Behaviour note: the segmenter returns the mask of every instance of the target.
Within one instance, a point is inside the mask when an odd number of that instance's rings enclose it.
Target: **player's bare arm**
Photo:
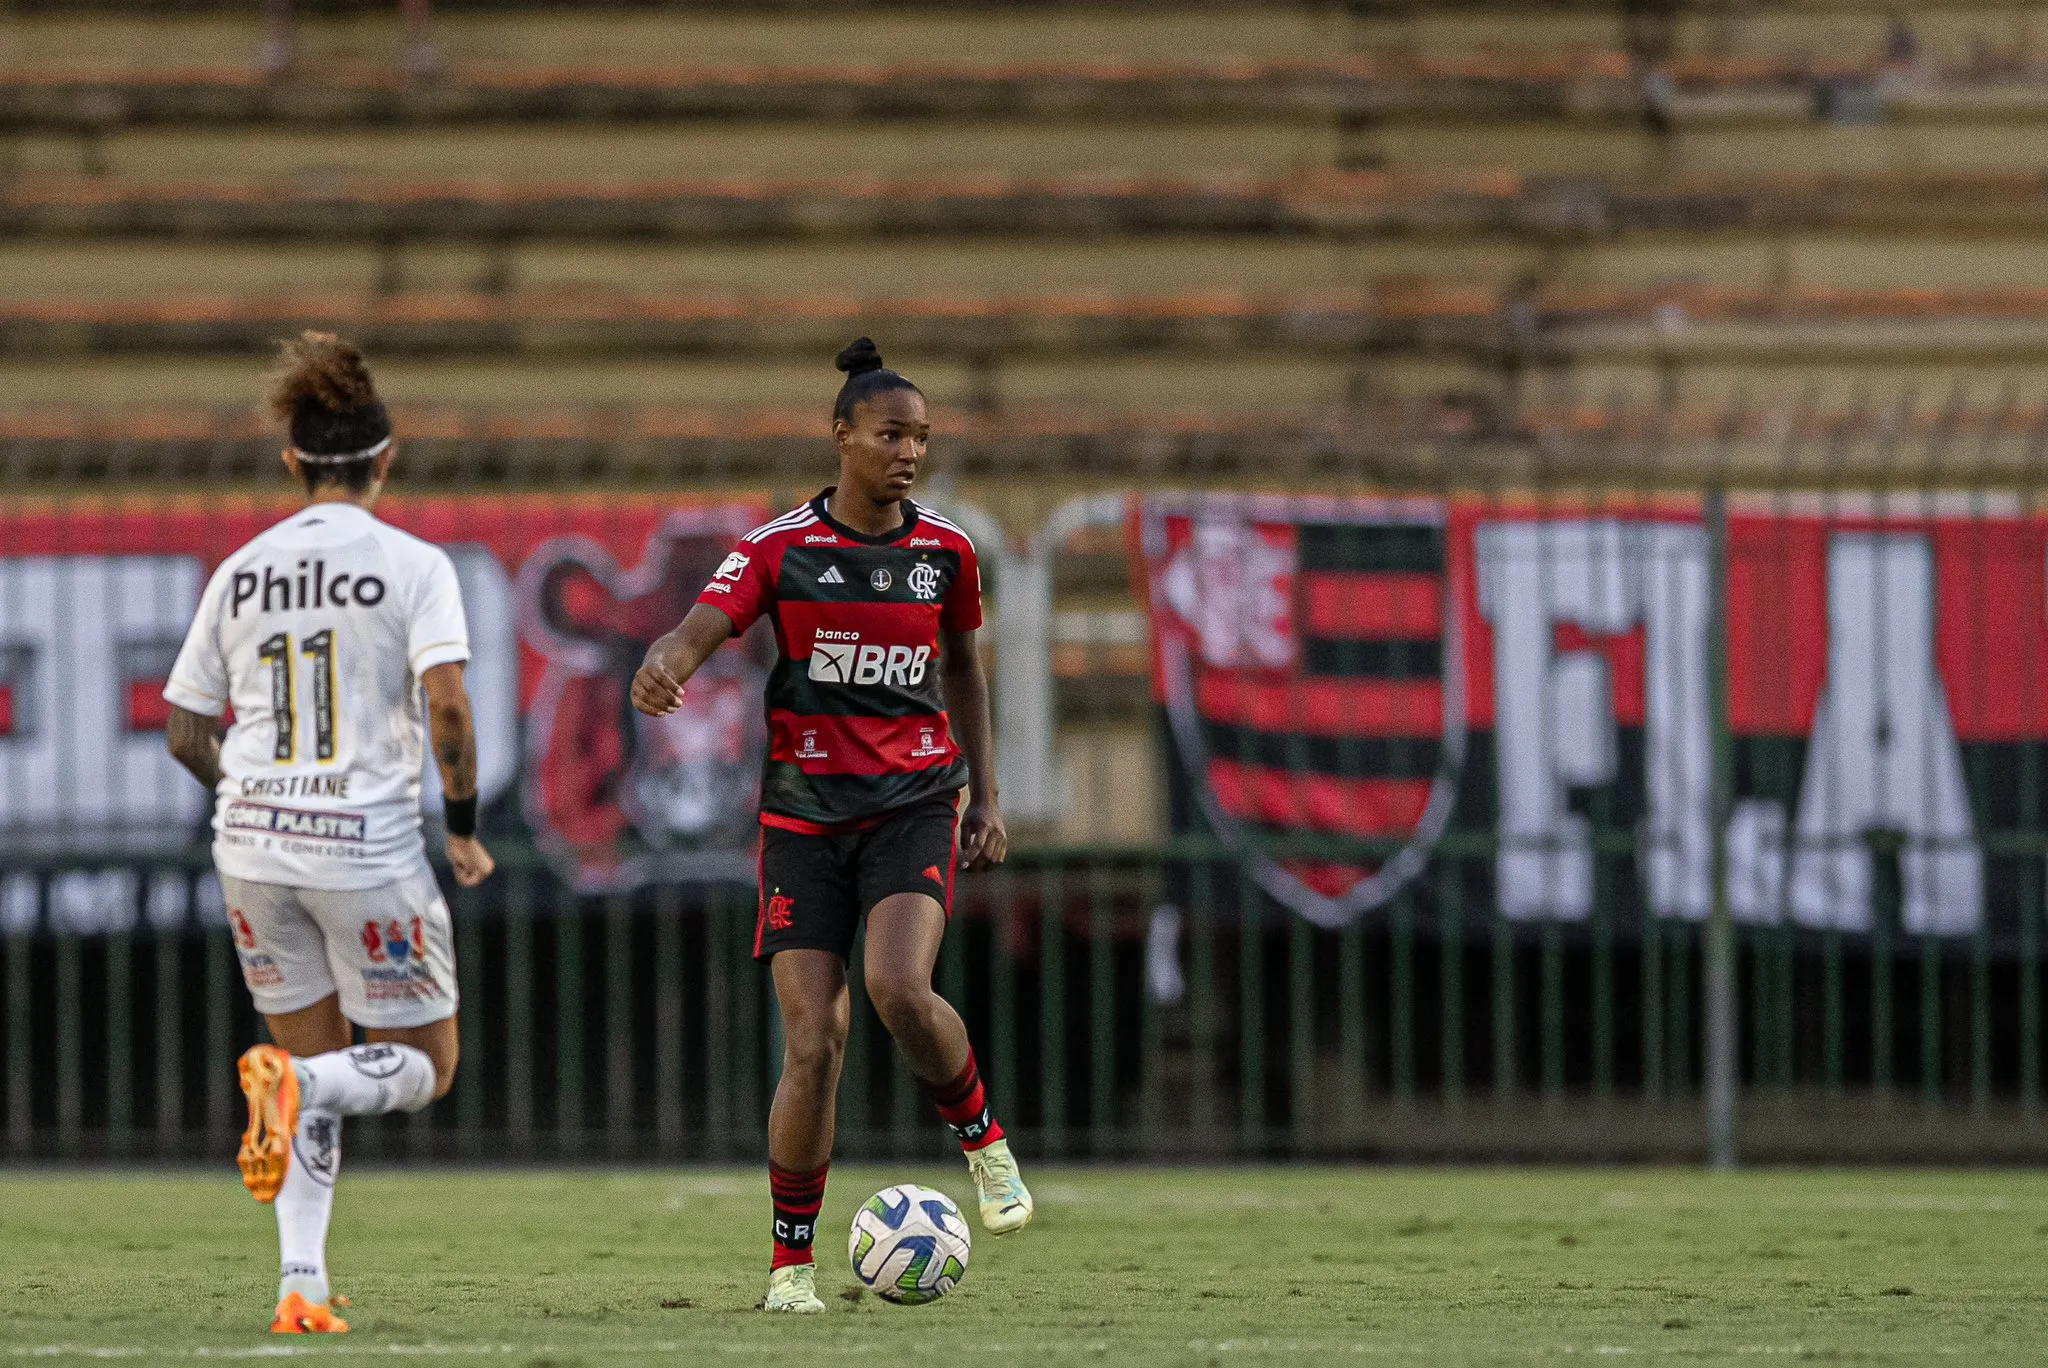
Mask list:
[[[459,661],[429,667],[421,678],[427,697],[430,738],[446,797],[456,801],[476,799],[478,764],[473,717],[464,682],[464,667]],[[495,870],[495,860],[473,835],[457,835],[452,832],[447,835],[446,851],[457,882],[464,887],[478,886]]]
[[[999,805],[987,683],[974,631],[943,631],[943,686],[954,737],[965,756],[969,773],[969,803],[959,823],[960,854],[968,870],[985,869],[1004,862],[1007,854],[1007,833]]]
[[[679,706],[688,680],[733,633],[733,621],[717,608],[702,603],[693,606],[680,624],[651,644],[633,681],[631,693],[633,705],[644,714],[655,717],[667,716]]]
[[[222,777],[221,760],[221,742],[225,729],[221,719],[192,712],[174,705],[171,709],[167,730],[167,745],[172,756],[210,792],[214,791]]]

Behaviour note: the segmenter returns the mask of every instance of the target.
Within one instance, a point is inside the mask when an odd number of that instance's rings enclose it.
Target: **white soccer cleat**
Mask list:
[[[1020,1229],[1032,1219],[1035,1206],[1006,1140],[998,1139],[980,1149],[967,1152],[966,1158],[977,1189],[979,1209],[983,1225],[992,1234],[1002,1235]]]
[[[762,1311],[802,1314],[823,1313],[826,1308],[815,1292],[815,1264],[788,1265],[772,1271],[767,1293],[760,1305]]]

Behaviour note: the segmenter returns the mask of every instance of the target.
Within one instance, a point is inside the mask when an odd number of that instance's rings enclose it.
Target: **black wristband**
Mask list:
[[[477,798],[473,795],[464,799],[444,799],[445,826],[449,836],[472,837],[476,831]]]

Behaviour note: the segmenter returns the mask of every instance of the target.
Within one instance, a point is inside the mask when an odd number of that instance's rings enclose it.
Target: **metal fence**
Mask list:
[[[1627,411],[1461,430],[1440,415],[1263,470],[1149,483],[1122,470],[1122,492],[1056,470],[1004,484],[964,463],[947,508],[972,520],[991,563],[999,718],[1018,852],[1004,870],[965,880],[940,987],[962,1005],[1005,1124],[1033,1152],[1069,1156],[1699,1157],[1710,1149],[1704,1104],[1716,1049],[1737,1086],[1734,1139],[1743,1158],[2015,1159],[2042,1155],[2042,917],[2048,915],[2048,522],[2040,425],[2012,405],[1682,416]],[[466,493],[453,446],[429,454],[392,513],[477,554],[459,561],[478,636],[499,631],[509,651],[495,666],[479,655],[488,778],[485,829],[504,860],[487,889],[456,897],[464,1059],[454,1093],[425,1114],[366,1125],[357,1152],[481,1159],[733,1158],[758,1154],[780,1051],[764,974],[749,959],[755,902],[730,858],[749,760],[709,767],[713,809],[658,832],[590,795],[629,776],[635,742],[606,719],[636,640],[602,609],[687,590],[723,537],[787,493],[782,470],[725,481],[742,492],[594,489],[592,462],[564,490],[538,482],[545,450],[491,502]],[[128,485],[113,493],[67,479],[63,444],[0,448],[0,467],[37,473],[0,513],[0,1134],[14,1157],[217,1156],[231,1147],[241,1119],[231,1062],[258,1031],[207,867],[201,795],[157,756],[163,645],[181,631],[202,574],[286,497],[258,486],[184,483],[194,446],[161,452],[179,482],[147,479],[149,447],[123,454]],[[856,991],[841,1152],[872,1157],[942,1152],[944,1137]],[[660,545],[668,589],[617,588]],[[630,768],[593,775],[577,762],[619,740]],[[581,674],[550,643],[597,644]]]

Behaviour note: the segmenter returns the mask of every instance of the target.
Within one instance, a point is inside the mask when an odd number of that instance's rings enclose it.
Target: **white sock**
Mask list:
[[[332,1112],[302,1106],[285,1181],[274,1202],[279,1232],[281,1269],[278,1300],[294,1292],[314,1303],[325,1303],[330,1297],[325,1248],[340,1157],[341,1119]]]
[[[383,1114],[395,1111],[416,1111],[433,1101],[436,1071],[428,1054],[412,1046],[389,1043],[373,1043],[293,1060],[300,1084],[302,1105],[343,1116]]]

